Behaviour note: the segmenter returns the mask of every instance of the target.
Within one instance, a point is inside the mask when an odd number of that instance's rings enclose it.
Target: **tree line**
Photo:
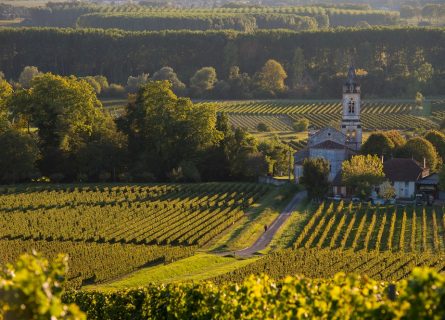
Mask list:
[[[99,5],[80,3],[56,3],[47,3],[44,7],[29,8],[25,16],[26,20],[24,24],[30,26],[76,27],[76,21],[81,21],[80,26],[91,25],[129,29],[131,22],[139,24],[139,28],[146,28],[146,30],[156,30],[157,28],[176,29],[191,27],[195,30],[197,22],[201,21],[201,28],[212,29],[215,24],[206,24],[202,19],[215,20],[216,21],[224,15],[233,19],[244,20],[253,16],[259,19],[258,28],[276,28],[277,24],[272,21],[280,22],[283,28],[295,29],[294,19],[310,21],[310,26],[324,28],[342,26],[355,26],[361,22],[365,22],[369,25],[395,25],[399,23],[399,13],[395,11],[372,10],[368,7],[354,6],[310,6],[300,7],[296,6],[288,7],[260,7],[255,6],[238,8],[229,6],[218,8],[195,8],[181,9],[165,7],[158,7],[149,5]],[[190,20],[195,19],[195,24],[184,24],[186,17]],[[170,21],[168,25],[159,23],[163,19],[165,23],[168,17]],[[145,17],[145,24],[141,24],[141,17]],[[87,19],[83,17],[92,13]],[[157,20],[149,19],[150,17],[159,19]]]
[[[151,30],[155,31],[160,30],[224,30],[228,29],[246,32],[250,32],[256,29],[276,29],[305,30],[312,30],[318,28],[317,20],[312,17],[284,14],[232,14],[184,13],[180,14],[174,13],[152,13],[93,13],[80,16],[77,21],[76,26],[82,28],[116,28],[124,30],[137,31]]]
[[[52,181],[198,181],[249,180],[268,173],[288,173],[290,152],[278,139],[260,143],[242,129],[230,127],[226,114],[216,114],[215,110],[205,106],[194,105],[189,98],[179,98],[173,93],[171,82],[150,80],[142,85],[135,94],[130,95],[126,113],[114,120],[103,107],[93,88],[87,80],[74,77],[63,77],[46,72],[33,77],[28,87],[13,87],[4,79],[0,80],[0,146],[3,151],[0,156],[0,182],[11,183],[48,178]]]
[[[351,29],[311,32],[295,32],[280,30],[249,33],[239,33],[228,31],[197,32],[183,31],[153,32],[128,32],[109,30],[33,29],[4,29],[0,31],[0,67],[8,78],[17,78],[25,65],[35,66],[44,71],[65,75],[74,74],[78,76],[105,75],[111,83],[125,83],[129,75],[152,73],[166,66],[173,68],[180,79],[190,79],[198,69],[209,66],[214,68],[220,79],[227,79],[233,67],[238,67],[241,74],[254,75],[270,58],[278,61],[288,74],[287,85],[290,89],[289,97],[310,97],[335,98],[341,96],[338,88],[342,85],[348,65],[353,60],[357,68],[361,69],[363,93],[366,98],[390,96],[412,96],[418,90],[428,95],[441,93],[445,80],[445,62],[443,58],[445,33],[443,29],[405,28]]]

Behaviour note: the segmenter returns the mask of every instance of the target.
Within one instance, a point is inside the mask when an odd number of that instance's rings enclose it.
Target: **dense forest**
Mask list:
[[[439,28],[398,28],[344,29],[326,31],[298,32],[279,30],[240,33],[233,31],[194,31],[128,32],[113,30],[90,30],[29,28],[1,29],[0,34],[0,67],[7,79],[18,77],[24,66],[36,66],[42,71],[65,75],[87,76],[92,75],[104,75],[112,83],[126,83],[129,76],[155,72],[165,66],[173,68],[181,80],[185,82],[193,76],[198,69],[213,66],[219,79],[228,79],[231,67],[238,66],[241,73],[246,73],[252,76],[262,68],[266,61],[273,58],[282,65],[287,73],[287,85],[305,88],[299,96],[338,97],[346,68],[352,61],[360,72],[365,97],[383,97],[412,96],[417,90],[429,95],[443,94],[445,65],[445,31]]]

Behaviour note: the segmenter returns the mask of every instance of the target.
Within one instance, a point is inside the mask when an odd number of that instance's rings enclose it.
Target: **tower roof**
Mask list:
[[[356,73],[355,68],[352,64],[349,68],[347,78],[346,84],[349,85],[354,85],[358,84],[357,76]]]
[[[349,68],[348,72],[347,79],[343,87],[343,92],[346,93],[360,93],[360,87],[356,73],[355,68],[352,64]]]

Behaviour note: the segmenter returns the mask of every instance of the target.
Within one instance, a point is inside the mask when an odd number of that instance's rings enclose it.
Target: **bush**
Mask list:
[[[126,92],[124,87],[118,84],[111,83],[107,88],[102,91],[102,95],[105,96],[110,97],[114,97],[118,98],[125,97]]]
[[[302,119],[295,121],[293,124],[293,128],[295,132],[300,132],[307,131],[309,125],[309,121],[306,119]]]
[[[257,128],[258,131],[261,132],[267,132],[271,131],[270,127],[267,124],[263,123],[258,123]]]
[[[50,264],[44,259],[37,255],[22,255],[15,265],[8,265],[5,272],[0,274],[0,319],[85,319],[85,315],[74,305],[65,305],[61,302],[62,288],[64,282],[64,277],[67,270],[67,256],[60,255]]]
[[[445,276],[428,269],[415,269],[408,280],[389,285],[363,277],[339,273],[329,280],[310,279],[298,276],[290,277],[277,282],[264,275],[260,277],[251,276],[241,284],[229,284],[218,286],[212,283],[191,283],[160,285],[151,284],[144,288],[110,293],[81,291],[68,293],[64,297],[65,301],[78,304],[87,314],[89,319],[254,319],[294,319],[299,318],[350,319],[442,319],[445,315],[443,304],[445,297]]]

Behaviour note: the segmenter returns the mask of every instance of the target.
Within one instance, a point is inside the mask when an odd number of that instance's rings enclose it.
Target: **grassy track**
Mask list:
[[[212,277],[221,275],[247,265],[257,260],[257,258],[243,259],[238,259],[231,257],[224,257],[203,253],[201,253],[194,256],[166,265],[157,266],[141,269],[116,281],[104,284],[84,287],[87,290],[93,289],[98,290],[115,290],[142,286],[149,283],[168,283],[190,281],[196,281],[205,280]]]
[[[208,246],[205,247],[206,250],[215,251],[237,251],[251,246],[260,236],[264,231],[264,225],[269,225],[273,222],[288,203],[296,191],[294,187],[290,186],[286,186],[277,188],[265,196],[260,203],[253,205],[249,212],[238,222],[236,227],[231,229]]]

